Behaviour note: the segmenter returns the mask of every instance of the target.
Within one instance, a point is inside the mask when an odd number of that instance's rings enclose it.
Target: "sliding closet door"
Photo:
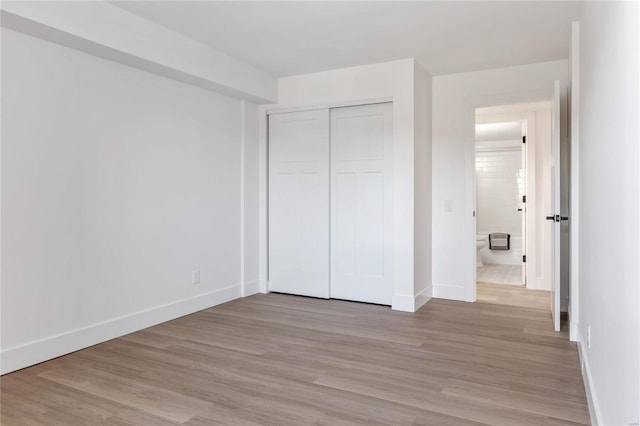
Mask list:
[[[269,287],[271,291],[326,298],[329,298],[329,110],[320,110],[269,115]]]
[[[391,273],[392,257],[392,104],[385,103],[332,109],[331,114],[331,297],[390,305],[392,297],[392,277]]]

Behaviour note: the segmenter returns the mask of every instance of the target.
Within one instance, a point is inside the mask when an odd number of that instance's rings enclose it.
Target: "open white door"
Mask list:
[[[552,183],[551,206],[551,215],[546,218],[551,221],[552,231],[551,230],[552,239],[552,255],[551,294],[550,307],[555,331],[560,331],[560,292],[561,283],[560,278],[561,256],[561,242],[560,223],[561,219],[560,210],[560,167],[561,163],[560,158],[560,82],[556,80],[553,87],[552,110],[552,163],[551,172]]]
[[[329,109],[269,115],[269,291],[325,298],[329,296]]]
[[[520,206],[519,210],[521,214],[522,256],[521,281],[526,288],[527,266],[526,261],[525,261],[527,253],[527,229],[526,225],[527,221],[527,214],[526,194],[528,185],[527,184],[527,154],[526,143],[523,143],[521,153],[521,165],[520,174],[518,177],[518,184],[520,200]],[[527,121],[522,121],[522,132],[523,142],[526,142],[527,128]]]

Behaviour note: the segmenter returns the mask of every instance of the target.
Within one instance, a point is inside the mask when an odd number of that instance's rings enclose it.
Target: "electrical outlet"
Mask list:
[[[591,348],[591,331],[590,324],[588,324],[587,327],[587,347],[590,348]]]
[[[199,268],[192,270],[192,284],[199,284],[200,282],[200,272]]]

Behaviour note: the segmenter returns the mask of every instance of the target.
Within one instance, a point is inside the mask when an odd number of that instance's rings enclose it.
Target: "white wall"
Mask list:
[[[639,198],[640,194],[639,105],[638,27],[640,23],[638,2],[585,2],[580,22],[579,177],[580,238],[579,243],[579,294],[580,300],[579,331],[587,392],[592,401],[592,420],[595,424],[610,425],[637,424],[640,420],[640,249]],[[591,329],[591,348],[587,339],[589,325]]]
[[[394,229],[393,254],[394,309],[413,311],[416,307],[416,297],[414,281],[414,171],[415,106],[414,77],[416,71],[414,59],[401,60],[281,78],[278,84],[278,103],[262,107],[261,128],[261,190],[266,192],[266,164],[267,148],[266,111],[290,108],[326,107],[355,102],[365,103],[372,100],[393,100],[393,138],[394,142],[393,181]],[[262,291],[266,291],[267,259],[266,244],[266,198],[262,197],[261,202],[261,271]],[[428,118],[422,124],[421,132],[428,132]],[[428,174],[429,163],[425,165]]]
[[[473,214],[474,204],[473,190],[475,108],[479,107],[540,101],[550,99],[553,80],[560,79],[565,90],[567,86],[568,62],[564,60],[538,64],[434,77],[433,83],[433,275],[434,297],[475,301],[475,230]],[[567,98],[563,96],[563,106]]]
[[[488,234],[494,232],[508,232],[513,237],[522,237],[522,213],[517,210],[521,207],[521,196],[524,192],[524,178],[522,166],[522,143],[518,141],[518,149],[494,151],[486,150],[477,150],[476,155],[476,208],[477,234]]]
[[[414,189],[414,275],[416,302],[416,309],[432,297],[432,252],[432,219],[431,215],[432,207],[432,169],[431,165],[432,151],[432,76],[426,72],[416,61],[415,65],[414,88],[414,124],[415,128],[414,163],[415,178]]]
[[[241,204],[242,219],[243,223],[241,249],[242,274],[241,281],[243,285],[242,295],[247,296],[258,293],[260,289],[259,276],[259,193],[259,143],[258,106],[246,101],[242,101],[243,130],[242,135],[242,163],[241,182],[243,197]]]
[[[2,30],[2,307],[2,373],[241,296],[241,135],[255,126],[243,125],[240,101],[5,29]],[[191,284],[191,271],[198,266],[201,272],[201,284]],[[247,165],[255,164],[255,154],[243,157]],[[256,186],[255,177],[247,177],[246,188]],[[249,116],[255,106],[245,105]]]
[[[570,341],[579,341],[578,325],[579,321],[579,243],[580,237],[579,228],[579,194],[580,190],[579,173],[579,102],[580,98],[579,94],[580,78],[579,66],[580,24],[577,20],[572,25],[570,57],[570,77],[571,81],[570,92],[570,106],[569,110],[570,120],[570,161],[571,165],[570,188],[570,214],[571,218],[570,225],[570,287],[569,291],[570,297],[568,309]]]

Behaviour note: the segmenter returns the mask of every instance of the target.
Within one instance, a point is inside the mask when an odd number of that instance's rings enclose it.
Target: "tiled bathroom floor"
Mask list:
[[[483,266],[477,268],[477,273],[476,278],[478,282],[511,285],[523,285],[522,278],[522,265],[508,265],[486,264]]]

